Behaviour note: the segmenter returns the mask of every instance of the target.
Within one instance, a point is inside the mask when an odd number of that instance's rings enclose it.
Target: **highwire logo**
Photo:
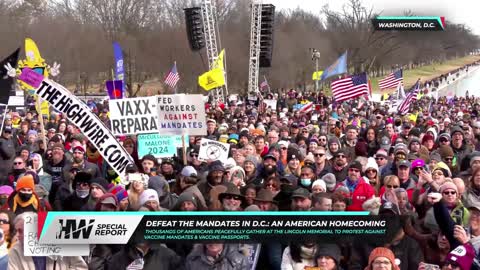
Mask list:
[[[88,221],[85,219],[76,220],[78,219],[59,219],[59,229],[56,234],[56,239],[84,239],[89,239],[91,233],[94,227],[95,219],[88,219]],[[82,237],[80,238],[80,234]]]
[[[383,16],[374,18],[372,22],[374,29],[380,31],[441,31],[445,30],[445,17],[414,17],[416,16],[408,17],[392,17]]]

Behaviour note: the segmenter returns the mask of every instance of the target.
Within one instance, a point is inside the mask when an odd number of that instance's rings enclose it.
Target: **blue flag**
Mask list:
[[[124,97],[122,92],[123,82],[120,80],[116,80],[114,81],[106,81],[106,88],[110,99],[121,99]]]
[[[347,52],[346,52],[341,56],[330,66],[328,68],[324,70],[322,75],[321,80],[323,80],[329,77],[340,74],[347,73]]]
[[[115,61],[115,79],[118,80],[124,81],[125,72],[124,71],[124,66],[123,55],[122,50],[120,46],[117,42],[114,42],[113,45]],[[125,83],[122,83],[122,96],[125,96]]]

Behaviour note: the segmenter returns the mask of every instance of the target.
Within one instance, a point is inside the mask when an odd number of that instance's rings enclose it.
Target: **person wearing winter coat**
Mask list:
[[[344,186],[348,188],[350,192],[350,198],[352,199],[352,203],[347,207],[347,211],[363,211],[362,204],[366,201],[371,198],[375,195],[375,191],[373,187],[363,179],[361,175],[362,169],[362,165],[357,161],[353,161],[348,167],[348,175],[346,179],[338,184],[337,187]]]
[[[187,257],[185,270],[208,270],[212,269],[233,270],[240,270],[249,269],[249,265],[248,258],[240,252],[237,245],[231,245],[220,243],[211,243],[207,244],[198,244]]]
[[[318,245],[314,243],[308,243],[300,244],[292,243],[287,247],[286,247],[283,253],[281,266],[281,270],[302,270],[307,267],[311,267],[315,266],[316,262],[315,257],[318,247]]]
[[[12,128],[8,126],[5,126],[2,132],[2,136],[0,138],[0,183],[6,183],[6,179],[8,172],[12,167],[15,156],[15,147],[14,142],[12,139]]]
[[[79,256],[66,256],[59,259],[54,259],[48,256],[37,257],[25,256],[24,253],[24,238],[23,234],[24,230],[24,221],[27,215],[37,215],[32,213],[25,213],[17,216],[14,221],[16,231],[18,240],[14,246],[11,249],[8,256],[8,270],[29,270],[33,269],[60,270],[76,269],[77,270],[87,270],[88,267],[85,261]]]
[[[10,195],[6,203],[3,207],[4,210],[11,210],[16,216],[25,212],[43,212],[51,210],[50,204],[45,200],[39,198],[34,191],[35,186],[33,177],[31,174],[20,177],[17,183],[15,191]]]

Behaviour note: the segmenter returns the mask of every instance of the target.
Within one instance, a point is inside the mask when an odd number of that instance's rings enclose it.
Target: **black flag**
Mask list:
[[[7,71],[4,66],[8,63],[14,68],[18,67],[17,66],[20,47],[9,56],[0,62],[0,103],[4,104],[8,104],[9,95],[15,96],[15,82],[16,82],[15,78],[11,77],[7,75]]]

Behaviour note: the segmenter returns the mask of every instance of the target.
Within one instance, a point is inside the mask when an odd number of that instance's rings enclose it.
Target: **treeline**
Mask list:
[[[126,54],[127,81],[132,94],[146,81],[165,77],[175,60],[181,76],[178,89],[197,92],[197,76],[207,69],[206,54],[203,49],[202,54],[190,52],[185,29],[183,8],[194,6],[193,0],[64,0],[53,1],[43,0],[0,0],[0,56],[5,56],[22,44],[26,36],[35,40],[44,58],[50,63],[56,61],[62,63],[60,81],[67,85],[75,85],[77,91],[110,79],[113,66],[112,41],[119,41]],[[340,12],[331,10],[326,6],[313,10],[277,10],[273,59],[273,67],[261,70],[261,79],[265,74],[272,88],[302,87],[310,83],[314,65],[309,48],[315,48],[321,52],[320,69],[330,65],[343,51],[348,50],[350,72],[368,71],[371,75],[382,75],[399,66],[415,66],[464,56],[479,46],[479,38],[472,33],[468,26],[455,24],[447,21],[447,29],[443,32],[374,32],[370,20],[377,15],[362,5],[361,0],[352,0]],[[242,92],[247,88],[250,18],[249,0],[218,0],[217,8],[221,47],[226,49],[229,92]]]

